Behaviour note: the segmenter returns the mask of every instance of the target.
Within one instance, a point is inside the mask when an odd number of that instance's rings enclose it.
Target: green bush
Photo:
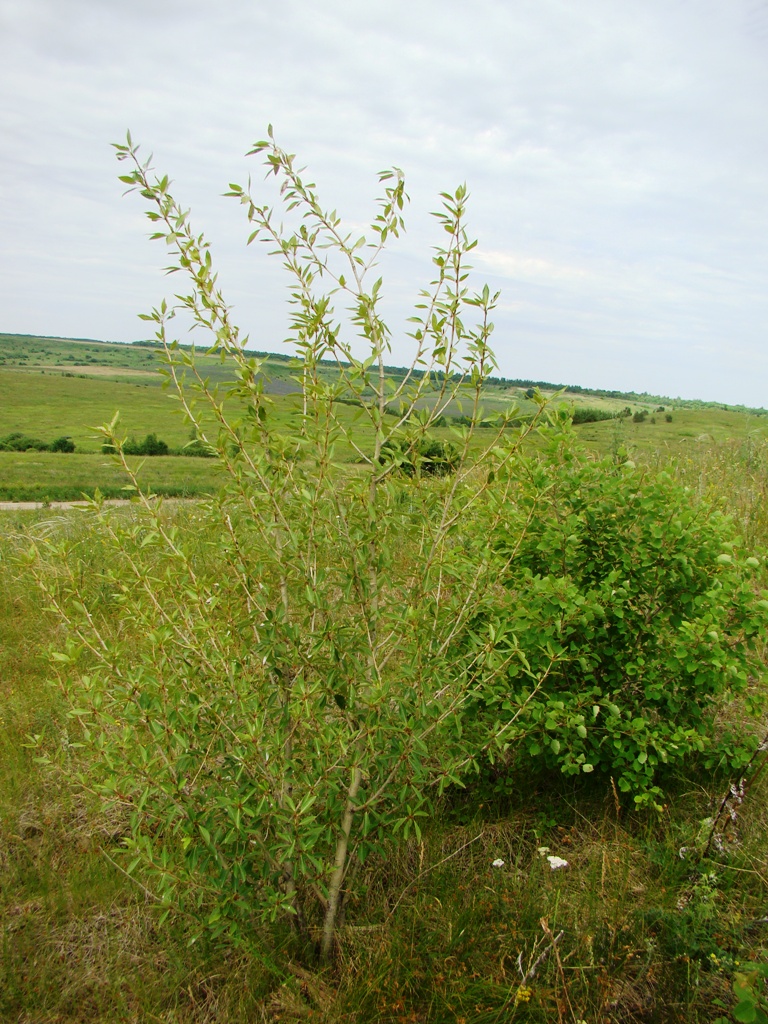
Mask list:
[[[271,137],[254,147],[278,175],[282,201],[302,214],[300,234],[282,237],[271,210],[234,184],[230,191],[245,207],[253,232],[282,254],[293,281],[291,323],[304,386],[300,413],[285,424],[264,392],[265,360],[248,355],[217,283],[208,246],[168,191],[168,178],[155,177],[130,143],[117,151],[134,168],[122,179],[151,203],[148,213],[187,276],[188,292],[150,314],[194,437],[218,455],[226,483],[211,501],[179,514],[181,525],[142,490],[127,454],[137,449],[115,437],[115,421],[101,429],[138,497],[131,511],[98,505],[87,537],[39,540],[26,563],[67,623],[67,650],[55,652],[90,758],[86,768],[89,789],[120,803],[128,820],[122,851],[130,872],[155,891],[165,913],[188,913],[201,931],[257,943],[268,921],[288,920],[307,943],[321,928],[320,956],[329,957],[354,873],[372,852],[420,836],[437,794],[471,756],[458,731],[469,674],[452,649],[479,596],[495,586],[496,567],[453,544],[458,523],[473,531],[474,508],[490,488],[467,459],[468,450],[482,463],[504,435],[503,424],[475,445],[472,428],[457,433],[457,448],[428,436],[443,407],[462,399],[479,409],[484,382],[495,366],[489,342],[495,294],[453,289],[475,244],[464,229],[466,188],[443,194],[440,237],[449,240],[433,254],[434,277],[409,321],[416,345],[411,369],[392,392],[384,370],[391,332],[380,316],[381,281],[370,280],[386,240],[396,238],[403,227],[404,183],[400,171],[382,173],[383,193],[368,238],[352,242]],[[224,413],[218,393],[167,331],[175,311],[184,309],[212,333],[212,345],[233,371]],[[339,397],[354,398],[370,436],[354,472],[339,473],[336,446],[348,437],[348,410]],[[331,318],[331,298],[316,291],[325,279],[346,290],[351,326],[369,355],[357,358]],[[97,523],[110,553],[102,566],[85,571]],[[434,380],[447,380],[439,406],[422,408]],[[399,409],[408,434],[385,415],[389,402]],[[318,370],[331,356],[339,369],[337,382]],[[510,459],[526,430],[506,445]]]
[[[50,452],[74,453],[75,449],[75,443],[67,436],[62,436],[55,439],[50,446]]]
[[[19,432],[15,432],[0,438],[0,451],[32,451],[75,452],[75,443],[67,436],[58,437],[50,444],[40,439],[31,437]]]
[[[47,443],[39,439],[30,437],[19,432],[15,432],[0,438],[0,451],[26,451],[30,450],[39,451],[48,451],[50,447]]]
[[[716,742],[713,713],[720,702],[747,687],[748,677],[764,674],[753,646],[768,624],[768,601],[755,597],[755,576],[760,562],[742,552],[733,520],[700,502],[667,474],[639,470],[631,463],[593,462],[574,446],[571,430],[547,430],[548,446],[541,460],[516,460],[516,487],[502,524],[492,535],[500,583],[498,594],[476,616],[470,638],[478,656],[479,699],[473,709],[484,729],[496,730],[512,715],[518,715],[515,735],[525,739],[503,752],[507,765],[519,769],[533,762],[568,773],[603,772],[640,803],[657,801],[662,769],[704,751],[731,750],[731,757],[744,762],[755,747],[752,739]],[[505,685],[480,683],[484,668],[508,661]]]
[[[379,460],[382,465],[394,463],[400,472],[410,477],[419,475],[440,477],[451,474],[458,466],[460,453],[452,443],[438,440],[425,435],[398,439],[389,439],[383,444]]]
[[[122,450],[125,455],[136,456],[157,456],[170,454],[167,443],[158,438],[155,433],[148,433],[141,443],[132,436],[123,442]],[[102,452],[112,454],[117,450],[112,443],[107,442],[102,445]]]
[[[572,408],[570,415],[573,423],[577,424],[602,421],[616,418],[615,414],[603,409],[587,407],[577,407]]]

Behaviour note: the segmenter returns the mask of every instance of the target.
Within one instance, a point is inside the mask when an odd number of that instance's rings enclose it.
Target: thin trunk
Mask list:
[[[341,889],[346,867],[350,836],[354,814],[356,809],[355,802],[362,780],[362,771],[357,765],[353,770],[352,779],[348,793],[346,808],[343,816],[341,834],[338,839],[334,864],[329,890],[328,904],[324,920],[321,944],[321,960],[327,960],[332,950],[335,929],[341,901]]]
[[[286,807],[287,798],[291,799],[293,794],[292,773],[293,745],[293,731],[290,710],[290,697],[293,681],[291,672],[287,667],[283,667],[278,677],[278,684],[280,688],[280,703],[283,714],[281,728],[285,737],[283,745],[283,759],[284,767],[279,796],[279,804],[282,810]],[[284,888],[294,912],[291,922],[301,929],[302,925],[300,910],[297,901],[294,865],[292,859],[284,862],[283,871]],[[287,577],[282,575],[280,581],[281,600],[287,623],[290,615],[289,594]],[[279,528],[276,524],[274,534],[275,548],[280,558],[284,547]]]

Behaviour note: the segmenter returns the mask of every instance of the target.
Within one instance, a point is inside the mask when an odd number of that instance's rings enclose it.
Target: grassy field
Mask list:
[[[93,495],[96,488],[107,498],[129,497],[128,482],[122,469],[107,455],[56,454],[47,452],[0,452],[0,501],[65,501]],[[216,460],[162,456],[145,459],[132,458],[128,461],[138,470],[143,485],[162,495],[188,497],[211,493],[221,485],[221,473]]]
[[[173,449],[180,449],[190,440],[190,429],[172,392],[165,389],[160,355],[155,347],[0,335],[0,438],[17,431],[50,444],[56,437],[69,436],[76,445],[75,455],[40,452],[0,452],[0,500],[71,500],[98,489],[107,497],[119,497],[127,481],[101,451],[102,439],[95,429],[120,413],[119,432],[140,439],[153,432]],[[208,460],[170,457],[147,459],[142,476],[159,494],[192,496],[216,490],[219,480],[216,469]],[[267,360],[269,379],[266,386],[272,416],[278,424],[288,424],[298,413],[300,399],[289,360],[273,357]],[[196,358],[202,374],[225,395],[234,374],[218,357],[201,354]],[[354,406],[341,406],[341,418],[353,441],[366,448],[370,445],[370,429]],[[356,459],[354,445],[341,440],[337,449],[340,462]]]
[[[184,423],[177,403],[164,388],[163,364],[157,349],[152,347],[81,342],[0,335],[0,437],[16,430],[47,441],[62,435],[71,436],[80,452],[98,451],[101,446],[93,428],[110,421],[117,411],[124,433],[142,436],[153,431],[174,447],[179,447],[189,439],[189,429]],[[284,398],[290,404],[289,392],[296,390],[287,361],[274,359],[269,362],[270,384],[268,388],[277,402]],[[197,361],[203,375],[224,391],[233,378],[232,370],[216,357],[199,354]]]
[[[768,436],[768,419],[754,414],[716,409],[675,409],[671,414],[672,420],[668,423],[663,413],[652,414],[643,422],[633,422],[631,418],[580,424],[576,428],[582,441],[599,451],[606,451],[619,444],[643,453],[664,452],[684,453],[688,448],[728,442],[734,439],[759,444]]]
[[[64,372],[73,372],[102,377],[143,375],[148,383],[151,377],[158,385],[161,381],[158,371],[162,365],[162,354],[155,343],[141,342],[129,345],[90,340],[80,340],[4,334],[0,334],[0,367],[8,369],[43,369]],[[288,358],[273,354],[267,359],[270,378],[287,381],[291,372]],[[199,359],[213,379],[221,381],[231,379],[217,357],[200,352]]]
[[[95,430],[99,425],[110,421],[117,411],[125,434],[137,434],[143,437],[147,432],[155,432],[173,446],[183,445],[189,438],[189,429],[183,422],[177,405],[159,385],[159,374],[153,383],[128,383],[107,378],[66,376],[50,372],[13,370],[1,370],[0,375],[0,437],[16,431],[49,441],[64,434],[72,437],[78,453],[99,452],[102,443]]]
[[[0,453],[0,498],[7,500],[48,500],[76,498],[99,487],[105,495],[116,496],[122,486],[119,473],[100,455],[101,439],[94,429],[119,413],[122,433],[140,439],[153,432],[173,449],[180,449],[191,437],[175,397],[163,388],[161,352],[151,344],[120,345],[94,341],[0,335],[0,438],[17,431],[49,443],[59,436],[70,436],[76,446],[76,457],[36,452]],[[573,408],[591,408],[614,414],[625,408],[648,413],[643,424],[628,418],[580,424],[576,429],[586,445],[602,453],[624,447],[648,460],[684,454],[691,449],[736,438],[758,445],[768,430],[768,417],[756,413],[691,402],[664,405],[663,413],[652,396],[612,397],[576,392],[543,392],[556,404]],[[144,471],[148,482],[161,493],[194,495],[216,488],[215,470],[193,459],[149,461]],[[278,423],[287,423],[298,411],[298,386],[291,376],[297,373],[286,357],[270,356],[266,362],[272,415]],[[482,414],[492,418],[516,406],[524,416],[537,408],[526,396],[526,388],[491,380],[482,394]],[[358,410],[342,406],[342,418],[352,442],[364,450],[370,449],[372,433]],[[225,391],[233,371],[216,356],[201,354],[197,358],[202,373]],[[336,456],[339,462],[356,461],[354,444],[341,440]],[[445,415],[450,418],[468,414],[471,403],[452,402]],[[435,430],[436,437],[447,440],[452,437],[449,427]],[[428,393],[420,406],[431,406],[436,398]],[[390,376],[396,382],[403,372],[393,367]],[[336,372],[330,365],[322,371],[331,379]],[[487,435],[480,431],[477,444]]]

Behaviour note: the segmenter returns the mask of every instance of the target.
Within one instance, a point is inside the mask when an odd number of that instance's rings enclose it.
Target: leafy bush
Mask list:
[[[116,444],[112,441],[105,442],[102,446],[103,453],[115,454],[120,446],[124,454],[132,456],[164,456],[170,454],[168,445],[153,433],[148,433],[142,442],[137,441],[135,437],[131,436],[120,445]]]
[[[632,793],[638,803],[656,802],[661,795],[657,780],[664,769],[701,752],[730,748],[726,739],[718,749],[712,713],[731,694],[745,690],[750,676],[764,674],[753,647],[768,625],[768,601],[755,597],[755,574],[760,562],[743,554],[733,520],[693,499],[690,491],[665,474],[639,470],[632,463],[591,462],[575,445],[569,428],[549,430],[547,449],[541,460],[516,460],[516,492],[492,538],[501,586],[488,605],[477,611],[470,641],[485,665],[507,664],[504,682],[487,685],[475,711],[484,728],[493,731],[515,714],[523,741],[503,752],[507,764],[520,770],[529,761],[568,773],[599,772],[615,778],[621,792]],[[755,745],[748,735],[735,745],[735,760],[747,760]]]
[[[75,444],[69,436],[62,436],[57,438],[51,443],[50,450],[53,452],[74,453],[75,449]]]
[[[0,451],[17,451],[19,452],[31,450],[38,451],[46,451],[50,450],[50,446],[45,442],[39,439],[28,436],[20,432],[15,432],[0,438]]]
[[[142,442],[138,443],[132,438],[127,441],[124,446],[125,453],[130,455],[153,456],[167,455],[169,452],[168,445],[157,437],[155,433],[148,433]]]
[[[574,425],[583,423],[603,421],[615,418],[615,414],[603,409],[579,406],[575,406],[571,411],[571,418]]]
[[[19,432],[15,432],[0,438],[0,451],[28,451],[75,452],[75,445],[69,436],[61,436],[49,444],[41,439],[31,437]]]
[[[497,298],[485,287],[473,294],[465,284],[467,255],[475,243],[465,234],[466,189],[443,194],[440,224],[444,246],[434,253],[434,281],[423,292],[411,323],[415,349],[412,370],[391,389],[384,369],[390,333],[379,312],[380,282],[366,283],[385,243],[403,229],[404,181],[397,171],[382,174],[383,194],[368,240],[347,237],[271,136],[255,147],[278,177],[286,216],[299,207],[296,234],[283,235],[270,209],[235,185],[230,192],[244,205],[255,236],[278,252],[292,275],[292,322],[303,397],[301,412],[288,424],[274,415],[264,387],[264,360],[246,354],[216,281],[208,246],[168,191],[168,178],[156,178],[130,145],[118,149],[134,168],[123,180],[151,202],[149,214],[190,283],[173,310],[164,303],[150,315],[195,438],[218,454],[227,484],[216,497],[177,524],[142,490],[112,423],[102,430],[138,494],[132,511],[96,506],[97,522],[110,556],[91,566],[92,535],[70,551],[40,540],[28,563],[68,625],[69,645],[57,658],[93,761],[84,765],[89,787],[123,806],[128,817],[127,868],[155,890],[165,908],[194,916],[200,930],[253,940],[267,921],[288,920],[305,939],[321,928],[320,955],[329,956],[352,873],[372,850],[419,835],[437,794],[471,756],[459,728],[471,676],[453,646],[477,603],[496,583],[497,567],[476,555],[488,538],[474,533],[474,506],[489,493],[491,478],[478,481],[467,457],[470,446],[482,463],[505,433],[501,425],[478,447],[471,428],[456,432],[456,447],[432,440],[429,430],[459,396],[478,410],[484,381],[494,369],[489,314]],[[194,368],[194,354],[169,337],[169,320],[184,310],[206,331],[236,378],[224,408],[214,388]],[[353,472],[341,473],[335,461],[336,444],[348,436],[349,411],[337,400],[356,398],[371,439]],[[352,311],[346,331],[334,321],[330,296],[316,292],[326,280]],[[504,443],[510,460],[530,425]],[[338,381],[318,369],[328,357],[338,366]],[[363,360],[349,347],[348,332],[369,352]],[[468,527],[467,548],[451,538]],[[403,411],[396,422],[386,415],[389,404]]]
[[[632,422],[637,423],[644,423],[648,415],[646,410],[637,410],[632,416]]]
[[[410,477],[423,475],[441,477],[454,472],[458,465],[460,453],[457,447],[449,442],[442,441],[423,435],[421,436],[388,439],[382,446],[379,462],[383,465],[390,465],[396,467],[398,471]]]

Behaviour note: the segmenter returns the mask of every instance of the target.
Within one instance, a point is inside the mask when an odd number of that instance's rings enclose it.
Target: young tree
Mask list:
[[[462,740],[460,711],[483,680],[502,673],[519,654],[511,638],[504,656],[484,665],[481,650],[457,658],[457,642],[477,605],[496,585],[497,570],[485,555],[486,539],[472,527],[494,477],[477,469],[492,453],[496,469],[507,464],[537,417],[517,431],[504,430],[516,410],[476,442],[483,384],[495,365],[489,342],[495,294],[469,291],[465,186],[443,195],[437,218],[445,245],[435,251],[435,279],[421,292],[411,324],[414,354],[409,370],[393,385],[385,369],[391,331],[380,315],[382,280],[370,281],[379,255],[404,228],[405,182],[398,169],[379,174],[384,192],[368,238],[346,234],[337,215],[328,211],[270,132],[252,148],[278,180],[284,215],[300,215],[295,231],[284,232],[274,211],[236,184],[228,192],[244,206],[255,239],[267,243],[293,279],[291,322],[300,392],[294,421],[280,415],[268,391],[264,360],[250,356],[218,285],[209,245],[130,139],[116,153],[133,167],[121,180],[148,201],[155,234],[176,255],[170,269],[186,275],[188,290],[149,315],[165,354],[168,378],[201,446],[216,453],[228,481],[217,496],[194,509],[195,529],[173,522],[159,501],[141,489],[113,423],[102,430],[137,492],[133,514],[98,506],[99,522],[111,554],[90,577],[94,585],[86,595],[72,551],[36,564],[39,578],[70,627],[69,651],[59,657],[97,761],[88,783],[127,808],[131,827],[129,872],[145,865],[164,904],[194,913],[214,933],[248,936],[256,922],[288,914],[301,932],[318,927],[320,954],[330,956],[351,869],[384,843],[417,835],[436,794],[480,755]],[[231,368],[235,383],[223,397],[170,334],[170,322],[183,310]],[[461,400],[469,412],[470,426],[453,429],[449,473],[434,472],[430,435],[450,404]],[[501,521],[509,479],[498,490],[486,529]],[[487,745],[513,735],[514,713]],[[352,449],[359,464],[340,465],[339,448]],[[547,668],[529,686],[535,694]]]

